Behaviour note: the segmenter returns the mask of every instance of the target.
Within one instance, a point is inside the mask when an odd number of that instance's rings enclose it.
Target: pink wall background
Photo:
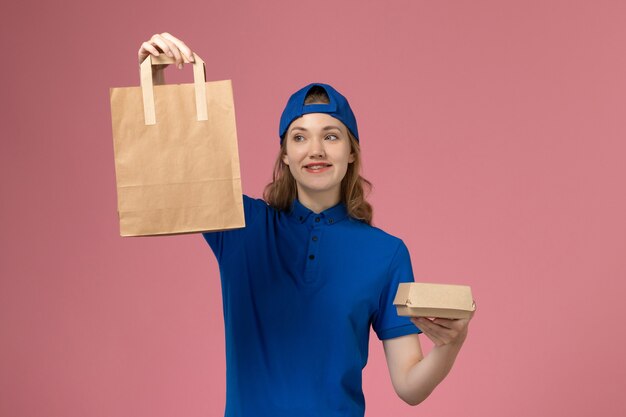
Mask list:
[[[2,129],[0,160],[0,416],[48,416],[222,416],[225,391],[224,341],[218,273],[215,259],[200,235],[140,239],[119,237],[108,88],[139,84],[136,49],[155,32],[169,31],[185,40],[207,63],[208,79],[233,79],[245,193],[258,196],[268,180],[278,144],[276,134],[278,118],[288,95],[310,81],[330,82],[350,99],[359,121],[367,177],[374,182],[375,224],[404,239],[411,251],[416,280],[472,284],[479,308],[463,350],[452,373],[424,404],[412,409],[393,394],[380,342],[373,336],[364,385],[368,416],[626,416],[623,301],[626,288],[626,130],[624,113],[626,102],[626,3],[621,1],[394,1],[390,2],[342,1],[114,2],[3,2]],[[168,70],[168,82],[191,82],[191,70]]]

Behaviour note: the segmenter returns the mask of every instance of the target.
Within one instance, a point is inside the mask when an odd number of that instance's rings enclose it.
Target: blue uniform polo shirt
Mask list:
[[[414,281],[408,249],[401,240],[367,224],[349,217],[343,203],[316,214],[295,200],[289,212],[274,210],[266,202],[243,195],[246,228],[203,234],[219,262],[225,327],[227,381],[225,417],[362,417],[366,408],[362,388],[362,370],[367,362],[370,325],[381,340],[421,332],[408,318],[398,316],[392,303],[399,283]]]

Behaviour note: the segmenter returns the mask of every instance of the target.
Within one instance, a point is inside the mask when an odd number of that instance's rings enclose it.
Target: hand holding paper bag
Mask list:
[[[206,82],[204,62],[179,40],[166,42],[155,34],[154,45],[144,42],[138,56],[150,52],[141,63],[141,87],[112,88],[110,92],[120,230],[121,236],[145,236],[190,233],[245,227],[232,88],[230,80]],[[193,62],[194,84],[156,85],[153,66],[181,62]],[[165,54],[154,55],[155,45],[170,52],[174,57],[169,57]]]
[[[138,52],[138,60],[140,65],[150,54],[157,57],[163,53],[174,60],[178,68],[181,69],[184,62],[194,62],[193,54],[190,48],[181,40],[166,32],[153,35],[149,40],[142,43]],[[156,65],[154,69],[161,70],[169,64]]]

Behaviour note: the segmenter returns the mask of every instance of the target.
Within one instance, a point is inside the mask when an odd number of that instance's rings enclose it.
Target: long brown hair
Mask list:
[[[371,226],[373,215],[373,208],[366,200],[366,194],[372,190],[372,183],[360,175],[361,167],[360,148],[359,143],[348,129],[348,134],[350,141],[351,151],[354,155],[354,161],[348,164],[347,172],[341,183],[341,200],[345,205],[350,217],[360,220]],[[296,181],[290,171],[288,165],[283,162],[283,157],[286,153],[287,140],[284,139],[274,165],[272,182],[266,185],[263,194],[264,200],[275,209],[283,211],[288,211],[297,195]],[[304,104],[329,104],[329,99],[322,87],[314,86],[307,95]]]

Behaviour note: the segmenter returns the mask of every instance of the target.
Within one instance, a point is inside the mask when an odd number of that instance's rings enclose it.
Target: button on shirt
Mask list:
[[[218,259],[220,269],[225,327],[227,380],[225,417],[256,417],[363,417],[365,408],[361,375],[367,360],[370,325],[380,340],[421,332],[408,318],[398,316],[393,301],[399,282],[413,282],[413,274],[408,250],[401,240],[365,223],[349,217],[345,205],[341,203],[320,213],[314,213],[296,199],[288,212],[274,210],[266,202],[243,195],[246,228],[202,234]]]

